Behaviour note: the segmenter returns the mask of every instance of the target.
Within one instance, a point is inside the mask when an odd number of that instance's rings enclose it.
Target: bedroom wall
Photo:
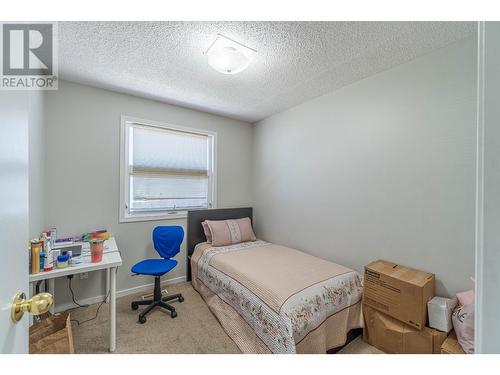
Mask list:
[[[476,119],[476,37],[455,44],[302,104],[259,122],[254,126],[253,163],[253,191],[256,231],[261,238],[281,244],[288,245],[361,271],[371,261],[381,258],[436,273],[438,295],[449,295],[472,286],[468,278],[474,274],[475,163]]]
[[[140,260],[157,255],[151,244],[151,230],[158,225],[186,225],[186,220],[172,220],[119,223],[119,168],[120,118],[122,114],[141,118],[214,131],[218,133],[217,199],[219,208],[251,205],[251,156],[252,128],[250,124],[180,107],[69,82],[61,81],[57,91],[47,92],[45,109],[46,131],[46,208],[45,223],[47,227],[55,226],[61,236],[80,235],[87,231],[106,228],[115,236],[123,258],[123,265],[117,272],[117,290],[123,292],[140,291],[144,285],[153,283],[152,277],[139,276],[131,277],[130,267]],[[88,281],[74,277],[74,288],[77,298],[84,301],[96,301],[104,292],[104,277],[102,273],[90,273]],[[186,256],[184,243],[181,252],[176,257],[180,264],[165,278],[179,282],[185,277]],[[66,279],[58,279],[56,285],[57,304],[63,308],[70,300]]]

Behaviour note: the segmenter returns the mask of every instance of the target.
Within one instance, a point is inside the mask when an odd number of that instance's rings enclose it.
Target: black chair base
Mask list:
[[[146,321],[146,315],[152,311],[156,307],[160,307],[170,311],[171,318],[177,317],[177,313],[174,307],[167,303],[167,301],[177,300],[183,303],[184,299],[181,294],[175,294],[164,297],[161,296],[160,279],[158,275],[155,279],[155,284],[154,289],[153,300],[147,300],[135,301],[131,303],[132,310],[137,310],[140,305],[149,305],[139,314],[138,321],[139,323],[144,324]]]

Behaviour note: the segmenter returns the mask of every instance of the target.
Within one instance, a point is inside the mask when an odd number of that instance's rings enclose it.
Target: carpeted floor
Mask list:
[[[240,353],[238,348],[225,332],[202,299],[189,283],[182,283],[168,286],[169,293],[182,293],[185,299],[183,303],[173,302],[179,315],[173,320],[169,314],[158,309],[148,315],[146,324],[137,324],[138,311],[132,311],[130,307],[131,301],[140,299],[141,294],[122,297],[117,300],[117,353],[184,353],[188,354],[219,353]],[[99,312],[98,318],[89,322],[78,325],[73,321],[73,329],[75,353],[108,353],[109,334],[108,319],[109,305],[103,304]],[[345,354],[370,354],[381,353],[379,350],[365,343],[359,336],[338,353]],[[87,308],[81,308],[71,311],[72,320],[84,321],[94,316],[98,305],[93,305]]]

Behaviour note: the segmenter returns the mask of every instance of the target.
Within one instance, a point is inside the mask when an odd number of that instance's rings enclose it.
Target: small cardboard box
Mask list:
[[[427,321],[427,302],[434,296],[435,286],[435,278],[433,274],[409,268],[390,262],[382,260],[378,260],[365,266],[365,270],[363,300],[364,304],[378,310],[418,329],[423,329]]]
[[[452,320],[452,314],[453,310],[457,304],[457,299],[455,298],[451,299],[451,298],[440,297],[436,296],[431,299],[428,303],[428,310],[429,326],[444,332],[449,332],[453,329]]]
[[[386,353],[395,354],[439,354],[441,351],[441,346],[447,337],[447,333],[441,332],[425,326],[421,331],[403,323],[398,320],[368,306],[363,305],[363,312],[365,324],[364,331],[364,340]]]
[[[455,331],[452,331],[448,337],[443,343],[441,347],[441,354],[466,354],[459,343],[456,336]]]

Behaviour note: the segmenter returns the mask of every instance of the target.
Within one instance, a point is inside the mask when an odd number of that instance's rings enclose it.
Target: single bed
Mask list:
[[[345,344],[349,331],[363,326],[361,309],[362,281],[358,273],[346,267],[315,257],[294,249],[258,240],[225,246],[215,247],[207,243],[201,224],[204,220],[221,220],[245,218],[252,220],[252,208],[189,210],[187,235],[188,253],[188,277],[226,331],[243,353],[324,353]]]

